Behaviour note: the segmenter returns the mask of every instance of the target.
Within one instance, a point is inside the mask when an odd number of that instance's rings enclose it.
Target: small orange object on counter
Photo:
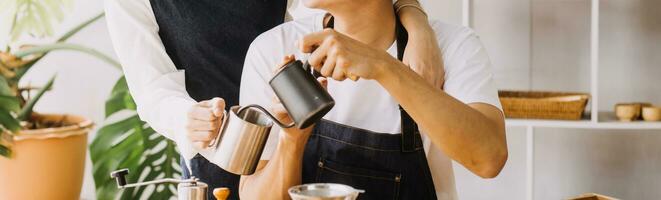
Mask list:
[[[229,197],[230,193],[230,190],[228,188],[222,187],[220,188],[216,188],[213,190],[213,194],[216,199],[219,200],[225,200]]]

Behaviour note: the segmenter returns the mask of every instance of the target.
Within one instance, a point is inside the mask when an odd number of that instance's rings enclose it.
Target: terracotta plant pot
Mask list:
[[[64,200],[79,199],[83,177],[87,146],[87,134],[91,129],[93,125],[92,121],[78,116],[66,115],[34,115],[33,119],[43,122],[61,123],[65,125],[61,127],[30,130],[25,130],[18,133],[13,137],[13,143],[9,145],[13,152],[11,158],[0,157],[0,199],[43,199]]]

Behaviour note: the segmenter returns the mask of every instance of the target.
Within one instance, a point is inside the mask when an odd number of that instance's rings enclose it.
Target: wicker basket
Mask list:
[[[590,96],[589,94],[581,93],[549,92],[527,91],[499,91],[499,97],[503,107],[506,118],[546,119],[577,120],[581,119]]]

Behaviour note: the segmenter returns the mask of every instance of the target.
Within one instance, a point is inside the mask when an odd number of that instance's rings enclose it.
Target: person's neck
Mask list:
[[[396,39],[395,32],[396,20],[392,5],[393,4],[386,3],[390,1],[370,1],[374,3],[360,5],[361,9],[346,9],[342,11],[332,12],[331,13],[334,17],[334,29],[339,32],[357,40],[379,49],[388,49]]]

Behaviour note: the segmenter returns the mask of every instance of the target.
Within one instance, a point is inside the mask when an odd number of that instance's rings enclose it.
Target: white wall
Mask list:
[[[495,81],[500,89],[528,89],[590,92],[590,0],[473,0],[473,28],[477,31],[489,52],[495,68]],[[661,175],[661,131],[620,131],[535,128],[534,199],[562,199],[588,192],[596,192],[626,199],[661,199]],[[601,52],[599,80],[600,111],[611,111],[614,103],[626,101],[643,101],[661,104],[661,89],[658,82],[661,72],[661,11],[661,0],[601,0]],[[508,128],[509,160],[500,176],[493,180],[481,180],[460,166],[455,164],[459,196],[463,199],[525,199],[525,128]],[[460,0],[427,0],[423,2],[432,17],[457,24],[461,24]]]
[[[527,0],[475,0],[473,10],[476,14],[472,22],[491,55],[495,68],[497,85],[503,89],[546,89],[589,92],[589,0],[534,0],[532,4]],[[611,131],[559,129],[538,129],[535,139],[535,192],[536,199],[559,199],[586,192],[598,192],[626,199],[658,199],[661,195],[659,188],[661,177],[661,135],[659,131]],[[610,110],[613,104],[620,101],[649,101],[661,105],[661,90],[657,83],[661,74],[661,37],[661,0],[603,0],[602,5],[602,52],[600,80],[601,110]],[[23,84],[41,85],[53,74],[58,74],[54,89],[37,105],[36,111],[77,114],[92,118],[100,127],[103,117],[103,104],[120,73],[108,65],[88,56],[73,52],[58,52],[50,55],[29,74]],[[460,166],[455,166],[459,196],[463,199],[525,199],[525,131],[521,128],[508,128],[509,160],[501,175],[494,180],[481,180]],[[69,41],[87,45],[115,57],[102,19]],[[461,24],[461,0],[422,0],[431,17],[452,23]],[[60,32],[102,11],[102,0],[79,0],[65,21]],[[91,175],[91,164],[88,162],[82,197],[86,199],[94,199],[94,187]]]

